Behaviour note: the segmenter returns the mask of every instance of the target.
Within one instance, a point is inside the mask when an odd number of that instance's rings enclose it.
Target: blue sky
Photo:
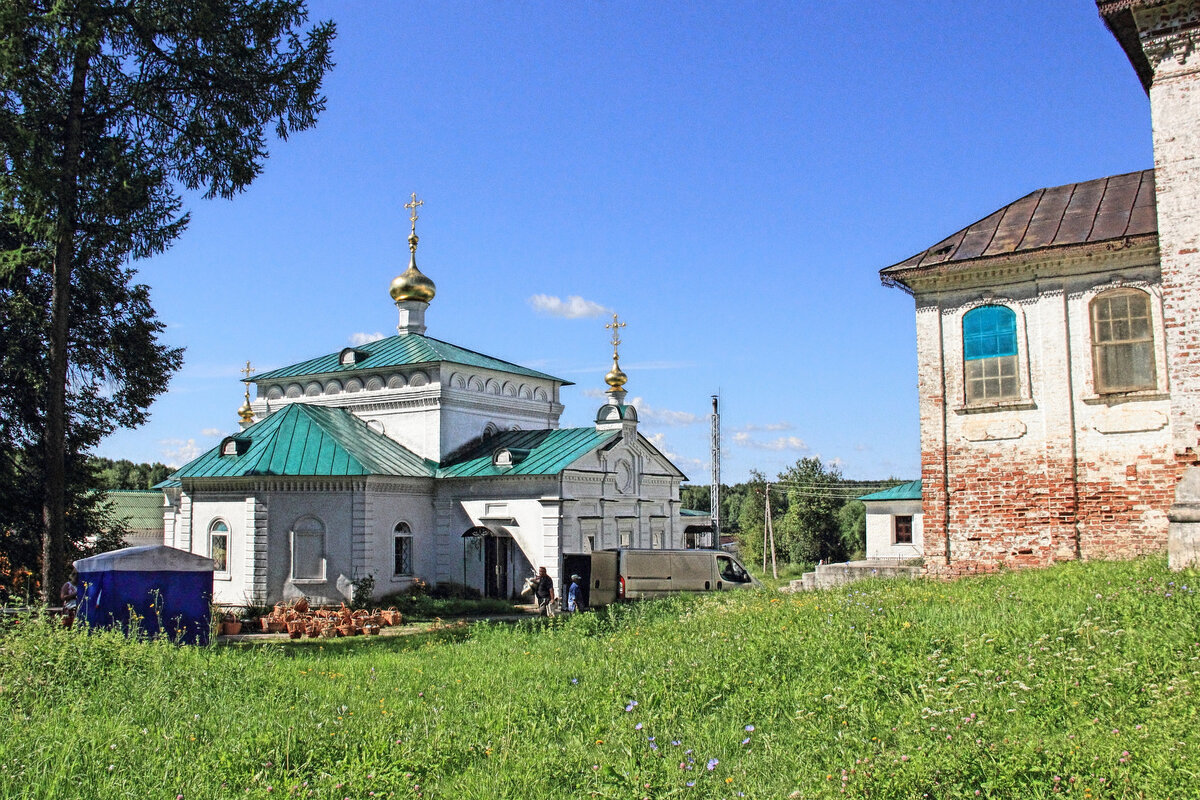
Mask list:
[[[181,464],[236,428],[243,362],[265,370],[341,349],[357,335],[392,334],[398,317],[387,286],[407,265],[408,197],[423,198],[418,263],[439,290],[427,314],[430,335],[565,378],[563,426],[590,425],[610,362],[607,323],[614,309],[625,322],[621,362],[641,411],[641,427],[697,483],[708,483],[710,395],[722,394],[723,482],[743,481],[753,467],[772,475],[803,456],[818,455],[858,479],[919,476],[915,319],[911,297],[880,285],[878,273],[1032,190],[1152,167],[1148,102],[1130,66],[1089,0],[1007,4],[939,2],[639,2],[616,0],[521,2],[323,2],[310,2],[312,18],[337,20],[336,67],[327,79],[328,108],[316,128],[275,146],[258,182],[233,201],[191,199],[191,227],[168,254],[137,264],[173,344],[187,347],[185,365],[141,429],[114,433],[98,450],[107,457]]]

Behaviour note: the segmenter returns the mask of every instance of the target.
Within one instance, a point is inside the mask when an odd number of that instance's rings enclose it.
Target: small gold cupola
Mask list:
[[[254,423],[254,413],[251,404],[249,394],[249,377],[252,373],[251,363],[247,361],[245,367],[241,370],[245,377],[244,382],[245,391],[243,404],[238,410],[239,422],[240,426],[243,430]]]
[[[608,392],[618,403],[622,402],[625,395],[624,386],[627,381],[627,376],[621,369],[619,363],[619,347],[621,340],[617,329],[627,326],[625,322],[619,322],[618,315],[614,312],[612,323],[606,324],[606,328],[612,330],[613,362],[612,368],[605,377],[606,384],[610,387]]]
[[[403,206],[411,211],[410,220],[412,224],[412,230],[408,239],[410,254],[410,262],[406,271],[391,282],[389,293],[394,302],[415,301],[428,304],[436,294],[436,287],[433,281],[421,272],[416,266],[415,255],[419,239],[415,231],[415,225],[418,218],[417,208],[424,203],[418,199],[414,192],[411,201]]]

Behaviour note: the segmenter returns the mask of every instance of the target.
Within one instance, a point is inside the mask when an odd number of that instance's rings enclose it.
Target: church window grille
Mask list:
[[[983,403],[1019,398],[1016,315],[1010,308],[997,305],[986,305],[970,310],[963,318],[963,336],[966,397],[968,403]]]
[[[1097,394],[1127,392],[1156,388],[1156,374],[1150,298],[1146,293],[1133,289],[1117,289],[1098,295],[1090,304],[1095,387]]]
[[[413,540],[410,526],[405,522],[399,522],[395,527],[393,533],[393,577],[409,576],[413,574],[412,561]]]
[[[292,557],[292,580],[323,580],[325,576],[325,529],[320,521],[312,517],[303,517],[294,524],[291,533]]]
[[[215,573],[229,573],[229,526],[222,520],[218,519],[212,522],[209,528],[209,554],[215,565]]]

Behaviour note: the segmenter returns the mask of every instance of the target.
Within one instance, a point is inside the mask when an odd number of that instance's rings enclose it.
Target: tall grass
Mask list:
[[[746,592],[667,599],[515,626],[477,625],[406,637],[316,641],[248,648],[179,648],[163,642],[131,642],[110,634],[83,635],[28,620],[0,637],[0,798],[188,798],[244,797],[603,798],[960,798],[1184,798],[1200,796],[1200,746],[1196,692],[1200,675],[1200,610],[1195,573],[1168,573],[1162,560],[1088,564],[949,582],[874,582],[800,595]]]

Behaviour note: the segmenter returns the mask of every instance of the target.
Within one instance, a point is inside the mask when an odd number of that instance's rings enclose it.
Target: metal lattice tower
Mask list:
[[[711,459],[710,511],[713,534],[713,549],[719,549],[720,545],[720,419],[717,395],[712,396]]]

